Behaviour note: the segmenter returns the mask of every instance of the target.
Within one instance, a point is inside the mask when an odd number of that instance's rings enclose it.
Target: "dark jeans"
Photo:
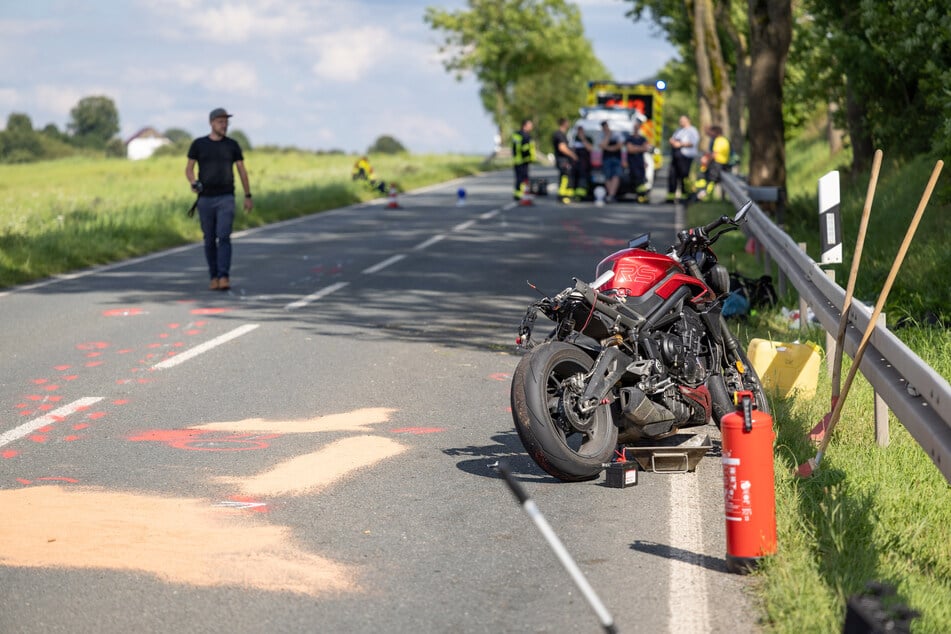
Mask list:
[[[200,222],[204,237],[204,249],[211,279],[229,276],[232,253],[231,235],[235,214],[235,198],[233,194],[216,196],[201,196],[198,201],[198,210]]]
[[[672,163],[669,170],[668,181],[668,194],[674,194],[679,187],[682,195],[686,196],[688,192],[685,186],[685,179],[688,178],[693,159],[692,157],[685,157],[679,149],[675,148],[672,153]]]
[[[522,184],[529,180],[529,163],[525,163],[514,166],[515,184],[515,195],[519,197],[521,190]],[[528,191],[527,187],[526,191]]]

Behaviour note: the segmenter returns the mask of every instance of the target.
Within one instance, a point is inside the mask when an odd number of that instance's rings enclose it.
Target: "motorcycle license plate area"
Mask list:
[[[684,473],[694,471],[698,463],[712,448],[712,442],[709,436],[705,434],[676,434],[667,438],[653,441],[651,446],[635,445],[625,445],[626,455],[632,456],[644,471],[659,473]]]

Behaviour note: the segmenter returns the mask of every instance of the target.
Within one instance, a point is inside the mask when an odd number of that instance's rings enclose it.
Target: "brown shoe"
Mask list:
[[[229,278],[225,276],[218,279],[218,287],[217,285],[218,290],[226,290],[230,289]]]
[[[220,287],[218,278],[213,278],[210,280],[209,289],[212,290],[218,290]]]

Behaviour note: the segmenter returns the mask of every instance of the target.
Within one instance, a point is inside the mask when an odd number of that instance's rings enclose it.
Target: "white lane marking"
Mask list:
[[[322,289],[303,298],[294,302],[290,303],[285,306],[285,310],[294,310],[305,306],[319,299],[345,287],[350,283],[348,282],[338,282]]]
[[[50,412],[33,420],[23,424],[0,435],[0,447],[10,443],[23,437],[42,427],[60,422],[67,417],[83,408],[87,407],[103,399],[103,397],[85,397]]]
[[[709,630],[708,609],[702,563],[703,546],[701,517],[699,475],[695,473],[670,476],[670,522],[669,541],[673,554],[671,560],[668,611],[669,631],[681,634],[703,634]],[[690,605],[690,609],[683,608]]]
[[[247,324],[192,348],[184,352],[152,366],[152,370],[161,370],[173,367],[191,359],[220,345],[245,334],[259,327],[259,324]]]
[[[426,241],[417,246],[412,250],[422,250],[446,238],[446,236],[441,234],[432,237]]]
[[[468,229],[476,223],[476,219],[473,219],[460,224],[454,227],[451,231],[454,232],[459,232],[464,231]]]
[[[363,274],[373,274],[405,258],[406,254],[397,254],[381,262],[362,271]]]
[[[497,208],[497,209],[492,210],[481,215],[479,217],[480,220],[488,220],[493,218],[499,214],[501,210]]]

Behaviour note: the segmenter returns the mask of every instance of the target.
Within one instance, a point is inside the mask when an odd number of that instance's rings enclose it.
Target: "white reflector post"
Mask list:
[[[842,263],[843,258],[840,213],[840,184],[838,171],[831,171],[818,180],[818,197],[821,253],[820,264],[831,264]]]

